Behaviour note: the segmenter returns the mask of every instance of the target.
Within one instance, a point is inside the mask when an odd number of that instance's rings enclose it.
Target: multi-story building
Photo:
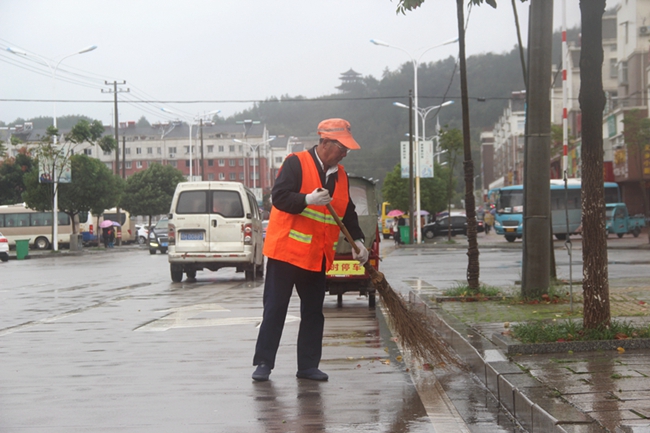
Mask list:
[[[526,95],[524,91],[512,93],[504,112],[495,125],[493,131],[493,181],[486,185],[490,188],[519,184],[523,182],[523,178],[525,117],[525,103]]]
[[[159,123],[148,126],[137,126],[136,122],[122,122],[118,130],[119,142],[119,158],[114,151],[104,152],[99,146],[86,143],[75,146],[71,153],[82,153],[100,160],[113,172],[125,178],[148,168],[155,163],[172,166],[178,169],[189,179],[191,163],[193,180],[207,180],[238,181],[254,190],[259,199],[271,189],[276,173],[273,167],[282,163],[288,152],[271,148],[272,140],[265,125],[257,124],[215,124],[208,121],[201,126],[192,125],[192,157],[190,161],[190,126],[182,122]],[[24,124],[9,132],[23,141],[29,148],[45,136],[45,130],[34,129],[30,124]],[[114,135],[113,127],[106,127],[106,135]],[[12,149],[8,156],[13,156],[17,149]],[[69,131],[59,130],[62,135]]]
[[[608,96],[608,103],[603,120],[603,130],[605,173],[607,180],[613,180],[620,184],[623,199],[631,213],[643,213],[644,193],[649,201],[650,195],[648,185],[642,188],[641,183],[644,179],[647,185],[650,178],[650,150],[648,146],[640,152],[627,146],[624,135],[624,120],[630,116],[632,111],[643,117],[648,117],[648,95],[650,88],[649,50],[650,46],[650,0],[627,0],[616,6],[616,15],[618,23],[616,35],[617,71],[618,86],[616,92]]]

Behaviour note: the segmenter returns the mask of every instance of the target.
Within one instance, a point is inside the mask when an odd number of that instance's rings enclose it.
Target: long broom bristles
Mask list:
[[[453,354],[435,331],[430,320],[423,311],[409,308],[403,298],[390,287],[383,274],[375,269],[370,264],[365,264],[365,268],[368,272],[375,288],[379,293],[388,314],[388,319],[401,341],[402,345],[423,362],[439,366],[447,366],[452,365],[462,368],[466,368],[462,362]]]

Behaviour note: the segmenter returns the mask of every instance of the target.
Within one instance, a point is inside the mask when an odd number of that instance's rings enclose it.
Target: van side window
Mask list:
[[[244,215],[243,205],[242,205],[240,193],[236,191],[230,191],[219,190],[215,191],[212,191],[212,213],[220,214],[226,218],[242,218]]]
[[[185,191],[180,194],[178,200],[176,208],[176,213],[181,214],[204,214],[208,213],[207,208],[207,191]]]
[[[247,196],[251,210],[252,214],[252,218],[259,219],[259,209],[257,203],[257,201],[254,196],[250,195],[247,194]]]

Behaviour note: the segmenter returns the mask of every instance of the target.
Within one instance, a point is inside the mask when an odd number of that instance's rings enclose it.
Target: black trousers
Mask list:
[[[305,270],[288,263],[268,258],[267,262],[266,277],[263,298],[264,311],[256,345],[253,365],[264,363],[274,369],[276,356],[283,330],[291,295],[295,286],[300,299],[300,320],[297,348],[297,357],[298,371],[318,367],[322,353],[322,343],[324,323],[323,306],[325,291],[325,258],[321,271],[317,272]]]

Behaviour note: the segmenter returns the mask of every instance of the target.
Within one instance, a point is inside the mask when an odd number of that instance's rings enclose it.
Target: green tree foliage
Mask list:
[[[52,117],[42,116],[27,120],[20,118],[18,118],[9,124],[9,126],[21,125],[30,121],[35,129],[47,129],[48,127],[53,125],[53,121]],[[63,129],[67,129],[71,128],[81,120],[84,120],[88,122],[92,122],[92,119],[86,116],[80,115],[68,115],[66,116],[57,116],[57,126]]]
[[[177,184],[185,180],[182,172],[169,165],[161,165],[156,163],[147,169],[136,173],[127,179],[126,184],[120,206],[133,215],[148,216],[150,225],[152,216],[166,214],[170,211],[171,202]]]
[[[149,127],[151,126],[149,121],[147,120],[145,116],[141,116],[136,125],[136,126],[140,128]]]
[[[448,169],[435,163],[434,171],[435,173],[435,178],[421,178],[420,190],[421,196],[421,208],[434,214],[445,209],[446,203],[446,196],[448,176]],[[401,165],[397,164],[392,171],[387,174],[382,185],[382,194],[383,200],[390,202],[392,208],[402,210],[406,212],[409,210],[409,178],[401,178]]]
[[[26,149],[22,149],[15,157],[6,159],[0,163],[0,205],[14,204],[23,202],[22,194],[25,190],[24,175],[32,170],[35,165],[35,161],[27,151]]]
[[[100,121],[96,120],[89,122],[86,120],[80,120],[77,124],[73,126],[71,130],[65,137],[67,141],[73,144],[80,144],[85,142],[98,144],[101,149],[106,152],[114,150],[117,146],[117,144],[114,137],[110,135],[104,135],[105,130],[103,125]]]
[[[58,185],[58,204],[59,210],[66,213],[74,222],[74,217],[81,213],[90,212],[94,214],[102,213],[105,209],[113,207],[117,204],[123,188],[123,181],[112,173],[103,163],[95,159],[82,154],[71,156],[72,183]],[[36,167],[24,177],[27,189],[23,195],[24,200],[29,208],[43,211],[52,210],[52,184],[43,184],[38,182],[38,168]],[[73,228],[73,233],[77,232],[76,224]]]

